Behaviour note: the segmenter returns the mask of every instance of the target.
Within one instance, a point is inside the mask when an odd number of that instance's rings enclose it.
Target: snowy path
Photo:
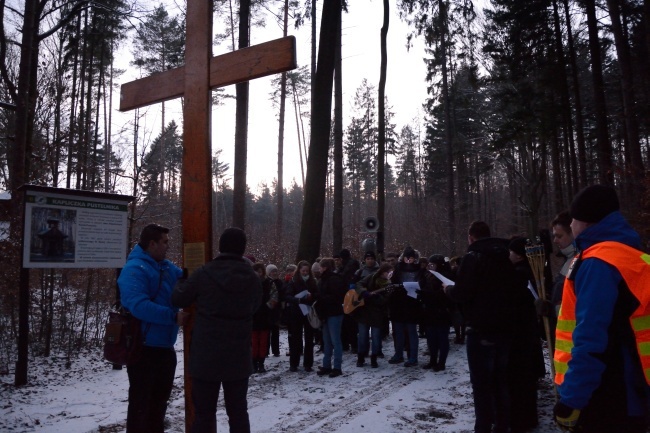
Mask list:
[[[346,432],[371,431],[375,433],[418,432],[464,433],[473,431],[473,408],[464,346],[452,345],[446,371],[437,373],[417,367],[406,368],[401,365],[391,365],[387,362],[392,350],[392,340],[384,343],[385,359],[379,359],[379,368],[356,367],[356,355],[345,352],[343,359],[343,376],[337,378],[319,377],[313,372],[289,372],[285,330],[281,336],[281,357],[269,357],[266,363],[267,373],[251,376],[249,390],[249,409],[252,431],[261,433]],[[55,358],[31,360],[30,369],[30,385],[19,389],[13,387],[13,376],[0,376],[0,432],[123,433],[126,413],[128,381],[126,370],[113,370],[102,359],[99,351],[87,353],[74,360],[70,369],[64,368],[64,360]],[[169,432],[184,432],[184,416],[182,343],[180,338],[177,347],[179,358],[174,388],[168,411]],[[549,379],[542,384],[539,394],[540,426],[530,433],[559,432],[551,421],[553,398]],[[228,424],[221,398],[218,410],[218,431],[228,431]],[[425,341],[420,339],[420,363],[424,361]],[[318,353],[315,357],[315,368],[323,357]]]

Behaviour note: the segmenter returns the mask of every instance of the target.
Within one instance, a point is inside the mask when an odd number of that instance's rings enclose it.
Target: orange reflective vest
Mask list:
[[[630,324],[635,336],[637,349],[646,381],[650,385],[650,255],[618,242],[608,241],[593,245],[574,258],[570,268],[569,276],[572,272],[574,267],[578,260],[590,258],[597,258],[617,268],[630,291],[639,302],[639,306],[629,318]],[[573,346],[573,331],[576,326],[576,298],[573,279],[567,278],[564,284],[562,302],[556,329],[556,346],[554,355],[555,377],[555,383],[561,385],[567,372]]]

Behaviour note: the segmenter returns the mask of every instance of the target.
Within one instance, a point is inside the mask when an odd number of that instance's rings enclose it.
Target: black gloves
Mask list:
[[[582,431],[579,425],[580,410],[572,408],[560,402],[557,402],[554,408],[554,418],[559,427],[565,431],[574,432]]]

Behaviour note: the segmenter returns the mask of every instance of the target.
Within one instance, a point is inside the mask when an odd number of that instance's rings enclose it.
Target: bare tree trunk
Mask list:
[[[562,42],[562,36],[557,0],[553,0],[553,6],[554,28],[556,44],[558,80],[559,90],[561,100],[563,124],[565,125],[564,141],[569,142],[564,145],[568,148],[569,158],[567,167],[571,167],[571,171],[567,170],[565,180],[568,184],[569,194],[570,197],[578,190],[575,186],[574,177],[576,175],[577,163],[575,148],[570,102],[568,80],[566,68],[566,64]],[[563,206],[562,199],[563,195],[561,190],[555,193],[559,194],[561,199],[559,205]],[[554,165],[556,161],[553,161]]]
[[[299,120],[299,104],[297,95],[296,91],[295,82],[292,82],[293,95],[294,105],[294,111],[298,136],[298,149],[300,160],[301,176],[303,187],[305,183],[305,174],[304,169],[303,154],[301,142],[301,124]],[[307,156],[305,153],[305,159]]]
[[[576,135],[578,153],[578,183],[574,189],[579,189],[587,185],[587,162],[582,109],[581,97],[577,63],[576,54],[573,39],[573,35],[571,25],[571,16],[569,8],[568,0],[563,0],[565,17],[565,21],[567,28],[567,43],[569,52],[573,85],[573,94],[575,103]]]
[[[78,77],[77,73],[78,57],[79,50],[75,50],[74,58],[72,62],[73,64],[72,87],[70,99],[70,123],[68,141],[67,173],[66,182],[66,188],[71,189],[71,182],[73,166],[73,158],[75,146],[75,139],[74,141],[77,120],[76,115],[76,109],[77,89]],[[81,17],[79,16],[76,20],[76,33],[79,38],[81,32],[80,27]]]
[[[276,192],[277,205],[276,226],[276,240],[282,243],[283,231],[283,205],[284,199],[283,176],[283,158],[284,136],[286,102],[287,84],[287,73],[283,71],[281,78],[280,112],[279,117],[278,148],[278,174]],[[285,0],[284,6],[283,29],[283,36],[286,37],[288,32],[288,0]]]
[[[47,301],[48,299],[47,308],[48,308],[47,313],[45,320],[45,340],[44,351],[43,355],[46,357],[50,356],[51,349],[51,345],[53,326],[53,316],[54,294],[54,269],[49,269],[48,292]]]
[[[314,90],[317,101],[312,104],[313,112],[311,130],[310,148],[307,165],[307,175],[305,185],[305,198],[303,206],[300,235],[296,258],[310,261],[314,261],[320,253],[324,209],[331,121],[331,105],[334,69],[335,65],[335,45],[325,42],[336,40],[336,33],[337,23],[340,22],[341,6],[341,0],[324,0],[321,25],[319,53],[318,58],[318,68],[315,75]]]
[[[23,230],[22,226],[23,194],[17,190],[29,179],[29,160],[27,156],[31,154],[34,111],[36,101],[35,86],[38,70],[38,14],[39,4],[38,0],[26,0],[23,23],[16,106],[15,145],[11,185],[12,189],[11,223],[10,236],[15,245],[19,245]],[[29,283],[29,271],[21,266],[19,281],[19,323],[18,356],[15,373],[15,385],[19,386],[27,384],[28,368],[29,304],[30,300]]]
[[[447,206],[449,230],[450,249],[455,250],[456,234],[456,223],[455,206],[453,158],[453,136],[451,120],[451,112],[447,68],[447,50],[446,46],[447,28],[447,6],[442,0],[438,0],[439,16],[440,47],[442,61],[441,68],[443,83],[442,91],[445,117],[445,128],[447,179]]]
[[[247,183],[246,185],[247,163],[247,141],[249,86],[249,81],[236,84],[236,118],[235,141],[234,176],[233,203],[233,226],[245,229],[246,201]],[[249,42],[250,0],[240,0],[239,23],[239,49],[245,48],[249,46]]]
[[[335,102],[334,113],[334,147],[333,151],[334,165],[334,186],[333,201],[332,224],[332,251],[341,251],[343,247],[343,123],[342,70],[342,22],[338,20],[335,44],[335,94],[334,98]]]
[[[316,20],[317,16],[317,0],[312,0],[311,3],[311,67],[310,84],[311,82],[311,114],[313,119],[314,108],[315,94],[314,82],[316,71],[316,55],[317,43],[316,38],[317,28],[317,24]]]
[[[380,66],[380,77],[378,89],[378,141],[377,164],[378,187],[377,194],[377,215],[379,226],[376,237],[377,243],[377,251],[379,255],[378,259],[382,260],[384,253],[385,208],[386,195],[385,194],[385,156],[386,134],[385,91],[387,71],[387,37],[389,26],[389,15],[390,11],[389,0],[383,0],[383,22],[380,34],[381,59]]]
[[[632,184],[639,185],[640,176],[644,173],[644,169],[639,140],[639,126],[638,124],[634,93],[634,86],[629,43],[623,31],[621,20],[621,13],[618,0],[607,0],[607,3],[612,25],[612,32],[614,36],[618,62],[621,73],[621,80],[623,103],[625,122],[626,144],[630,151],[631,160],[627,161],[629,169],[629,177]]]
[[[604,82],[602,72],[602,61],[600,49],[600,43],[598,35],[598,26],[596,14],[595,0],[584,0],[587,16],[589,39],[589,46],[591,58],[592,75],[594,96],[594,105],[596,121],[596,143],[599,166],[599,179],[601,183],[609,184],[613,184],[613,173],[612,150],[609,140],[607,117],[607,110],[604,89]]]

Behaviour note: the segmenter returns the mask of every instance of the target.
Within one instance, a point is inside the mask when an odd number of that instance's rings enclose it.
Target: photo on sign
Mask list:
[[[32,207],[31,212],[31,222],[30,253],[29,258],[30,262],[61,262],[74,263],[75,259],[75,243],[77,210],[64,209],[44,207]]]

